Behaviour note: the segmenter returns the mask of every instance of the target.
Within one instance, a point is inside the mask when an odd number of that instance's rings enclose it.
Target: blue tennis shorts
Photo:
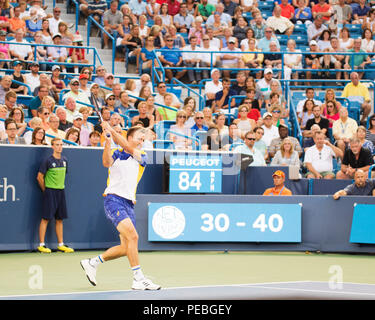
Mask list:
[[[130,218],[135,228],[136,225],[134,207],[134,205],[132,201],[113,194],[109,194],[104,197],[104,208],[106,216],[109,220],[111,220],[115,227],[123,220],[127,218]]]
[[[54,218],[59,220],[68,219],[66,202],[65,193],[64,189],[57,189],[45,188],[45,190],[43,193],[42,219],[50,220]]]

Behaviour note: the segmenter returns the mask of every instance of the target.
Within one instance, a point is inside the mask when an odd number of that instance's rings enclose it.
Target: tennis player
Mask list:
[[[103,129],[106,137],[102,160],[104,167],[109,168],[109,176],[107,182],[107,187],[104,192],[104,207],[106,216],[112,221],[119,233],[120,241],[120,245],[110,248],[102,254],[92,259],[85,259],[80,262],[90,283],[96,287],[96,272],[99,265],[105,262],[125,256],[127,256],[130,265],[134,275],[132,289],[137,290],[158,290],[162,287],[155,284],[144,276],[139,263],[138,246],[138,234],[135,227],[136,225],[134,209],[135,198],[137,186],[143,174],[146,164],[146,153],[140,149],[145,139],[145,134],[142,127],[132,127],[128,130],[126,138],[116,132],[107,122],[103,122]],[[116,144],[120,145],[124,149],[115,149],[111,150],[111,141],[112,137]]]

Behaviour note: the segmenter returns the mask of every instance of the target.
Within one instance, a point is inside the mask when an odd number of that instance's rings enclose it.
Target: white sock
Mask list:
[[[94,258],[90,259],[90,264],[96,268],[99,265],[103,263],[104,263],[104,258],[103,260],[102,255],[100,255]]]
[[[58,246],[63,246],[64,245],[63,241],[62,243],[59,243]]]
[[[133,275],[134,275],[134,279],[137,281],[141,280],[145,278],[142,271],[140,266],[139,265],[137,266],[132,267]]]
[[[46,243],[42,242],[40,244],[41,247],[45,246],[45,244]]]

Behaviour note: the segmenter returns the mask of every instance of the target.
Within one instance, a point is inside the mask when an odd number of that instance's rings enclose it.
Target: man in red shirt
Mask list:
[[[312,9],[313,18],[316,19],[316,17],[318,14],[322,15],[324,21],[329,21],[330,18],[333,14],[333,10],[331,6],[324,0],[319,0],[319,3],[313,6]]]
[[[167,0],[168,8],[168,14],[172,16],[174,16],[179,13],[180,7],[180,2],[176,0]]]
[[[281,0],[281,4],[279,5],[281,8],[281,16],[282,16],[290,20],[293,19],[295,13],[295,9],[294,9],[293,5],[289,4],[288,0]]]

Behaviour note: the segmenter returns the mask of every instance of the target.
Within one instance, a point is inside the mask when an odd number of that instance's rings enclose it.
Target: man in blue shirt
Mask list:
[[[29,104],[29,110],[33,117],[37,116],[37,110],[41,105],[42,101],[45,96],[48,96],[48,87],[44,85],[41,85],[39,88],[38,95],[31,100]]]
[[[169,67],[183,67],[184,65],[181,50],[173,45],[173,39],[169,34],[166,38],[166,46],[160,49],[167,50],[162,52],[159,58],[164,67],[168,68]],[[165,71],[167,77],[170,82],[172,78],[175,74],[176,79],[179,79],[183,77],[187,71],[187,70],[167,69]]]
[[[370,7],[367,5],[366,4],[366,0],[359,0],[359,5],[353,9],[353,22],[351,23],[355,23],[362,24],[366,18],[369,11],[370,11]]]
[[[197,111],[199,112],[196,112],[194,117],[195,123],[195,125],[191,127],[191,132],[192,136],[194,135],[196,131],[208,131],[208,127],[205,125],[204,124],[204,116],[202,112],[201,111]]]
[[[223,112],[228,111],[229,105],[229,97],[237,95],[237,92],[232,88],[231,87],[231,83],[229,78],[223,78],[222,83],[223,89],[215,94],[215,97],[212,108],[213,113],[219,112],[219,111]],[[230,112],[233,113],[234,111],[235,103],[235,99],[232,99],[231,104],[231,108]]]

